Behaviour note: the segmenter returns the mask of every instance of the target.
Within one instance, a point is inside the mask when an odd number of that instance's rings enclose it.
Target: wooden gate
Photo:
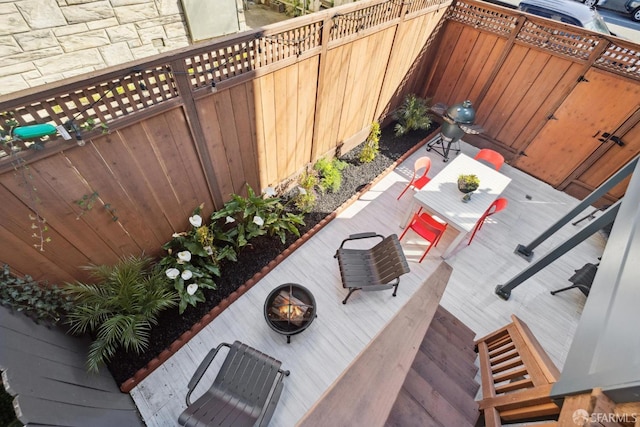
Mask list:
[[[583,182],[583,189],[593,189],[637,154],[640,142],[630,136],[628,146],[621,147],[614,142],[634,129],[638,121],[636,112],[640,106],[640,86],[635,81],[622,79],[605,71],[591,69],[585,75],[582,81],[548,119],[547,123],[525,150],[523,155],[513,162],[514,166],[556,187],[569,190],[569,185],[575,182],[580,182],[581,177],[588,177],[587,182]],[[588,166],[594,166],[597,162],[607,175],[596,178]],[[624,153],[620,152],[619,148],[624,148]],[[583,191],[582,196],[590,192]]]
[[[604,132],[598,137],[601,143],[597,150],[558,187],[563,190],[577,198],[583,198],[609,178],[614,164],[618,168],[625,164],[640,153],[640,104],[635,106],[635,110],[618,128]],[[610,204],[610,203],[624,196],[630,177],[615,186],[599,204]]]

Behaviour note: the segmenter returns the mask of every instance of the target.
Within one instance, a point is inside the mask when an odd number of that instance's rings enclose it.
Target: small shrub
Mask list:
[[[131,256],[122,258],[115,266],[95,265],[84,267],[97,282],[96,284],[75,283],[66,285],[65,289],[72,297],[75,305],[68,315],[67,321],[71,326],[71,333],[92,333],[95,337],[89,348],[87,367],[89,371],[96,372],[102,364],[109,360],[119,348],[140,353],[149,346],[149,333],[152,325],[157,323],[157,316],[163,310],[175,306],[178,298],[176,292],[167,285],[164,272],[156,266],[151,266],[151,258]]]
[[[324,193],[328,191],[333,193],[338,191],[341,187],[342,175],[342,171],[347,165],[347,163],[336,158],[329,160],[325,158],[320,158],[313,167],[318,172],[319,178],[319,188]]]
[[[275,191],[269,187],[264,195],[256,195],[251,187],[247,186],[248,197],[244,197],[234,194],[229,202],[225,203],[224,208],[214,213],[211,218],[214,223],[221,221],[225,222],[221,226],[224,230],[224,225],[231,226],[226,233],[229,240],[234,240],[238,250],[248,244],[250,240],[261,235],[278,236],[283,244],[286,240],[286,233],[290,232],[298,237],[300,236],[298,227],[305,224],[301,216],[287,211],[285,206],[278,197],[275,197]]]
[[[34,280],[28,275],[23,278],[16,277],[11,275],[9,265],[4,265],[0,277],[0,304],[11,309],[25,314],[37,322],[54,323],[58,322],[72,307],[70,300],[59,287],[53,285],[41,284]]]
[[[315,186],[319,184],[317,172],[315,170],[311,170],[302,173],[298,180],[298,193],[294,198],[294,204],[298,210],[304,213],[312,212],[311,211],[315,205],[317,199],[317,195],[315,191]]]
[[[377,155],[379,151],[379,142],[381,134],[380,124],[376,121],[371,124],[371,129],[369,134],[365,142],[359,155],[360,162],[364,163],[368,163],[374,160]]]
[[[396,136],[401,136],[413,130],[428,129],[431,124],[431,118],[428,113],[429,109],[428,104],[428,100],[416,97],[414,94],[408,94],[402,105],[394,113],[393,118],[398,121],[394,128]]]

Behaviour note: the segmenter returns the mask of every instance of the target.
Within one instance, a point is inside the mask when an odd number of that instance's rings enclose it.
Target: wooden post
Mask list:
[[[199,118],[197,108],[191,87],[189,75],[184,60],[177,60],[170,63],[171,68],[174,72],[173,75],[181,99],[188,125],[195,143],[195,147],[206,179],[209,192],[215,204],[214,210],[223,206],[224,202],[217,180],[209,151],[204,134],[203,128]]]

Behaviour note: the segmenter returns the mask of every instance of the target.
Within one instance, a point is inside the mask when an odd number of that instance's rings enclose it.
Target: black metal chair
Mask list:
[[[342,302],[344,305],[355,290],[371,291],[384,290],[394,288],[393,296],[396,296],[400,276],[410,271],[409,267],[396,233],[387,237],[371,232],[351,235],[342,242],[334,257],[338,259],[343,287],[350,291]],[[378,238],[383,239],[374,246],[368,249],[344,249],[345,242],[369,238]]]
[[[280,397],[283,387],[282,379],[290,373],[280,369],[281,362],[239,341],[235,341],[233,345],[222,343],[210,351],[197,369],[189,383],[186,398],[187,407],[179,417],[179,425],[186,426],[264,426],[268,425]],[[230,349],[211,387],[200,397],[191,404],[190,398],[192,393],[218,352],[224,345]]]
[[[577,270],[575,272],[568,280],[573,284],[570,286],[553,291],[549,292],[553,295],[574,288],[578,288],[584,295],[588,297],[590,289],[596,274],[598,266],[598,264],[587,263],[584,266]]]

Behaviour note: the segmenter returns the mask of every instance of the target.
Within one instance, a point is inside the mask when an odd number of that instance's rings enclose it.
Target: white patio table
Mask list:
[[[416,204],[431,214],[435,215],[448,223],[448,231],[451,227],[458,231],[457,235],[442,254],[442,258],[447,258],[460,243],[468,233],[472,231],[477,223],[485,212],[509,184],[511,179],[488,166],[464,154],[460,154],[434,177],[419,191],[415,192],[412,207],[407,213],[401,225],[403,229],[416,210]],[[464,194],[458,190],[457,179],[460,174],[475,174],[480,180],[479,188],[472,193],[470,201],[466,202],[461,201]]]

